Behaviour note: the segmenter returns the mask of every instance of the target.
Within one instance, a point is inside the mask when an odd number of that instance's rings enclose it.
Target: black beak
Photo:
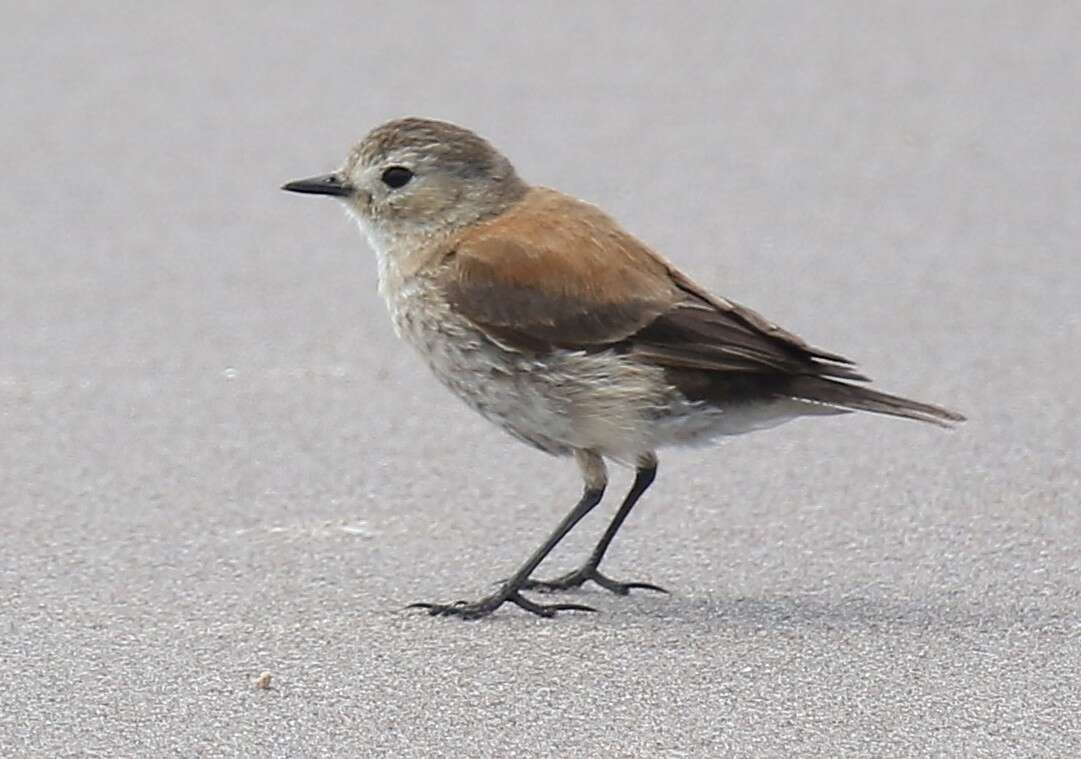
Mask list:
[[[316,194],[345,197],[353,194],[354,188],[335,173],[334,173],[293,181],[283,185],[281,189],[293,192],[309,194]]]

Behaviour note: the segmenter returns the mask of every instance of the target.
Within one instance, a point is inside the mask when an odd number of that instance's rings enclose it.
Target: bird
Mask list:
[[[352,148],[338,171],[285,183],[284,191],[336,197],[358,224],[377,260],[378,285],[397,335],[413,346],[441,382],[477,412],[521,441],[545,453],[574,459],[584,481],[580,498],[544,542],[496,590],[473,601],[410,603],[434,616],[480,619],[508,603],[545,618],[566,611],[596,611],[581,603],[541,603],[524,593],[573,590],[590,581],[620,596],[633,590],[668,591],[649,582],[620,582],[601,573],[600,564],[622,524],[656,478],[659,448],[675,446],[705,446],[725,437],[773,427],[796,418],[864,411],[951,427],[966,417],[946,408],[872,390],[850,359],[815,347],[747,307],[706,290],[596,206],[553,189],[528,184],[499,150],[475,132],[446,121],[406,116],[377,126]],[[594,549],[578,569],[546,581],[532,576],[547,555],[601,501],[608,483],[608,462],[634,468],[634,481]]]

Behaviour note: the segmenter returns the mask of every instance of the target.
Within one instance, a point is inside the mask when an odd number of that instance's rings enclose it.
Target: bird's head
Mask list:
[[[287,183],[282,189],[295,192],[328,195],[342,200],[376,247],[387,247],[400,239],[429,237],[453,231],[501,213],[520,199],[529,188],[517,175],[510,161],[484,139],[464,128],[446,122],[416,118],[405,118],[387,122],[372,131],[351,150],[342,168],[332,173]]]

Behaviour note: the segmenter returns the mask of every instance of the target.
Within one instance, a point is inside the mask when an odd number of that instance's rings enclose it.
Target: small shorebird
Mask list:
[[[434,614],[474,619],[487,615],[507,601],[543,617],[565,610],[594,611],[574,603],[538,604],[521,591],[570,589],[590,581],[623,596],[633,589],[664,590],[650,583],[618,582],[600,573],[598,566],[620,526],[655,477],[659,447],[708,443],[719,437],[768,428],[797,417],[867,411],[948,426],[965,418],[949,409],[878,392],[853,383],[867,381],[845,357],[812,346],[742,305],[707,292],[593,205],[521,180],[509,160],[476,133],[446,122],[406,117],[379,126],[354,147],[340,171],[285,184],[284,190],[337,197],[358,222],[378,258],[379,286],[398,334],[415,347],[441,381],[475,410],[519,439],[549,454],[575,457],[585,483],[582,497],[551,535],[497,591],[475,602],[413,604]],[[593,552],[579,569],[551,581],[532,579],[531,574],[558,542],[601,500],[607,483],[606,459],[636,467],[635,481]]]

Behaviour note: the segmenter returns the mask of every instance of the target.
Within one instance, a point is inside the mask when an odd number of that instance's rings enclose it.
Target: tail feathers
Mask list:
[[[966,420],[963,415],[945,408],[900,397],[865,388],[814,376],[801,376],[793,379],[787,388],[785,394],[798,399],[850,409],[912,419],[948,428],[954,424]]]

